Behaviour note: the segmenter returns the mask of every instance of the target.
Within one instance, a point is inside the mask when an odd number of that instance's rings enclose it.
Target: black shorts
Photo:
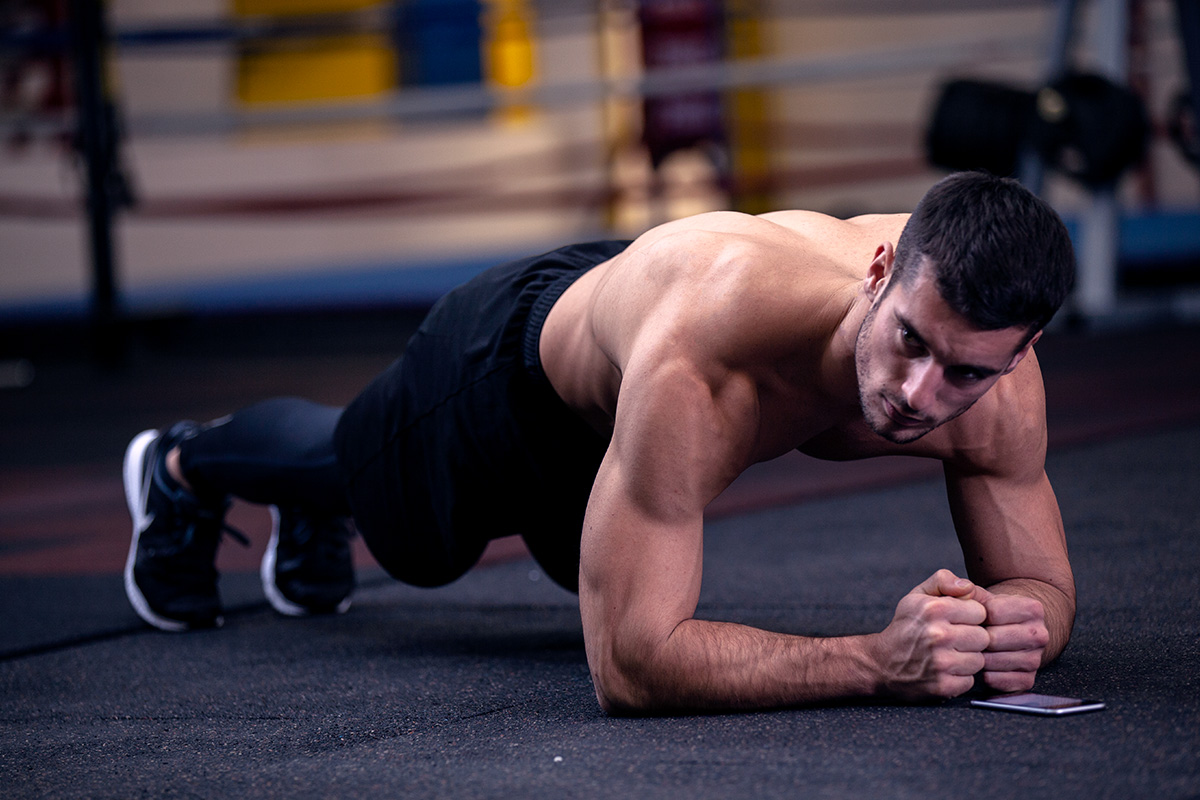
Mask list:
[[[352,514],[373,556],[397,579],[420,586],[438,586],[454,580],[475,564],[489,540],[519,533],[542,568],[559,584],[577,591],[580,536],[588,497],[608,441],[584,423],[555,393],[542,370],[538,348],[542,326],[553,303],[581,274],[621,252],[629,242],[611,241],[575,245],[491,269],[446,295],[435,305],[399,359],[369,385],[344,411],[334,436],[339,459],[347,475]]]

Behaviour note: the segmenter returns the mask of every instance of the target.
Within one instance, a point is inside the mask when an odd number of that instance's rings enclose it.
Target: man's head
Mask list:
[[[943,179],[927,192],[910,217],[896,246],[893,277],[908,287],[924,267],[932,268],[937,289],[950,308],[981,330],[1026,326],[1031,336],[1047,324],[1070,293],[1075,279],[1074,252],[1065,227],[1053,208],[1013,180],[978,172],[961,172]]]
[[[906,225],[894,254],[889,243],[880,247],[864,281],[864,291],[871,304],[857,336],[855,355],[861,405],[865,420],[874,432],[895,443],[911,442],[966,411],[1004,375],[1016,368],[1071,289],[1074,273],[1073,251],[1064,227],[1054,211],[1014,181],[973,173],[962,173],[941,181],[928,192]]]

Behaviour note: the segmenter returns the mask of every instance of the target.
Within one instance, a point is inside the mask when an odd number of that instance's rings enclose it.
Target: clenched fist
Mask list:
[[[989,591],[943,568],[899,601],[892,623],[878,636],[877,664],[881,672],[881,684],[884,694],[910,700],[954,697],[971,689],[977,674],[989,690],[1006,693],[1031,690],[1049,640],[1043,605],[1038,600],[1025,596]]]
[[[1034,598],[987,591],[977,587],[974,597],[982,603],[986,611],[985,627],[990,640],[984,654],[983,682],[989,689],[1004,693],[1027,691],[1032,688],[1050,637],[1045,621],[1043,604]]]
[[[881,675],[881,688],[886,695],[912,700],[954,697],[972,689],[975,674],[987,667],[986,651],[993,639],[984,624],[989,617],[985,603],[974,597],[978,593],[983,600],[991,599],[987,591],[943,568],[899,601],[893,620],[877,639],[879,646],[875,656]]]

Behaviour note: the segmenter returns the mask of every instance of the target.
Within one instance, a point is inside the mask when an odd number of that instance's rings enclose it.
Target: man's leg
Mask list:
[[[342,410],[297,398],[276,398],[250,406],[232,415],[199,427],[194,435],[183,440],[177,447],[181,475],[193,492],[202,497],[220,497],[231,496],[257,504],[304,508],[317,512],[346,516],[350,513],[343,476],[334,451],[333,435]]]
[[[126,590],[135,609],[150,624],[169,631],[222,624],[213,563],[230,497],[271,505],[275,525],[262,567],[263,587],[276,610],[291,615],[347,610],[354,582],[348,540],[353,536],[343,476],[333,451],[333,433],[341,411],[290,397],[263,402],[205,426],[183,421],[162,432],[147,430],[134,439],[127,452],[125,467],[126,494],[135,527],[126,572]]]

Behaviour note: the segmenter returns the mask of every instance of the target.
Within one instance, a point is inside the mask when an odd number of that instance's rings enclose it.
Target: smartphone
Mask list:
[[[1084,700],[1076,698],[1030,693],[1004,695],[983,699],[970,700],[971,707],[1041,715],[1057,716],[1101,710],[1105,708],[1104,702]]]

